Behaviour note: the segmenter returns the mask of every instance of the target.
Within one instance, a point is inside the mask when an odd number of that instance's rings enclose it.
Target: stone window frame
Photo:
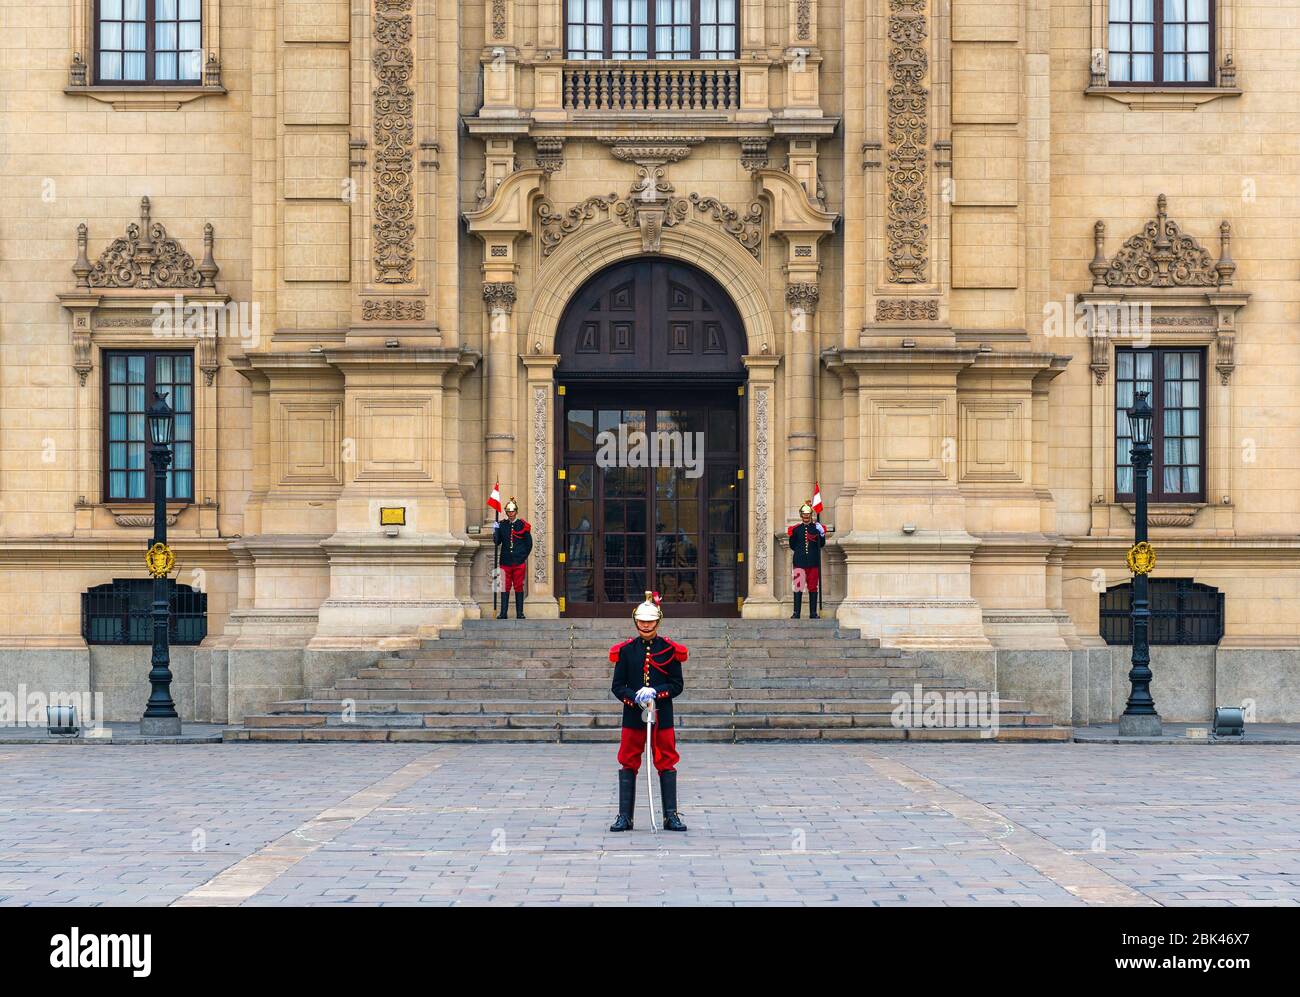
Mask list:
[[[220,25],[221,0],[201,0],[201,44],[205,53],[200,82],[136,83],[121,81],[95,84],[95,61],[97,49],[97,0],[65,0],[69,5],[69,79],[63,93],[73,96],[83,96],[112,106],[115,110],[174,111],[195,100],[228,93],[221,79]]]
[[[1132,110],[1166,111],[1171,110],[1194,110],[1204,104],[1221,98],[1238,96],[1243,92],[1237,85],[1237,67],[1233,56],[1237,0],[1212,0],[1212,60],[1218,61],[1214,69],[1215,80],[1209,85],[1178,83],[1110,83],[1108,79],[1109,0],[1091,0],[1089,80],[1084,95],[1110,99],[1126,105]]]

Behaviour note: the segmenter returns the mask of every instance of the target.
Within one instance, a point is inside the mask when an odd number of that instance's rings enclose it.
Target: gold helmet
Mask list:
[[[806,501],[798,507],[800,516],[808,515],[812,515],[814,510],[810,503]]]
[[[634,620],[646,622],[657,622],[663,619],[660,596],[657,592],[645,591],[645,601],[636,608],[633,615]]]
[[[504,509],[506,513],[517,512],[518,510],[518,505],[513,495],[507,502]]]

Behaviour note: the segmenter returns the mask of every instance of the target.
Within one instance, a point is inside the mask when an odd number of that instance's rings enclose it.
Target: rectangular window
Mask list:
[[[203,63],[201,37],[201,0],[96,0],[97,49],[95,78],[97,84],[196,84],[200,82]]]
[[[1174,348],[1116,351],[1116,500],[1132,501],[1134,497],[1134,477],[1131,462],[1131,441],[1127,413],[1134,403],[1135,392],[1146,391],[1153,410],[1152,431],[1152,464],[1148,495],[1151,502],[1203,502],[1205,493],[1204,424],[1204,350]]]
[[[572,60],[642,60],[737,59],[738,0],[566,0],[566,35],[567,57]]]
[[[1213,0],[1109,0],[1108,54],[1109,58],[1108,80],[1113,84],[1212,85]]]
[[[104,500],[152,502],[154,498],[153,471],[148,457],[149,441],[146,414],[156,391],[162,392],[175,414],[173,461],[167,473],[168,500],[193,500],[194,440],[193,356],[187,352],[105,352],[104,445]]]

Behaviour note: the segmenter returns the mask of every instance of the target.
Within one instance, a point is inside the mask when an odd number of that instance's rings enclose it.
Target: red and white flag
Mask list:
[[[487,502],[487,506],[493,509],[498,513],[502,511],[501,498],[499,484],[499,479],[494,485]]]
[[[819,513],[823,511],[824,507],[822,497],[820,491],[819,484],[815,483],[813,495],[810,503],[812,508],[815,513]]]

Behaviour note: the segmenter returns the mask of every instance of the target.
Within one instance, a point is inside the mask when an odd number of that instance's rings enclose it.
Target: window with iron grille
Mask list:
[[[1136,85],[1210,86],[1213,61],[1214,0],[1109,0],[1108,41],[1108,79],[1111,84]]]
[[[1215,645],[1222,639],[1224,630],[1224,595],[1217,588],[1187,579],[1149,579],[1148,586],[1150,608],[1149,641],[1151,645]],[[1108,589],[1100,595],[1100,634],[1107,644],[1128,645],[1132,643],[1131,622],[1132,584],[1124,583]]]
[[[189,353],[146,351],[106,351],[104,362],[104,500],[151,502],[154,497],[154,472],[147,453],[150,447],[147,425],[147,412],[157,390],[162,393],[175,414],[173,460],[167,474],[168,500],[193,500],[194,452],[193,356]]]
[[[577,60],[687,60],[691,59],[728,60],[737,58],[738,0],[566,0],[567,58]]]
[[[93,587],[82,594],[82,635],[88,644],[113,645],[151,644],[153,636],[152,606],[153,596],[153,579],[115,579],[110,583]],[[205,593],[169,580],[169,642],[175,645],[198,645],[207,635],[207,598]]]
[[[1153,411],[1151,431],[1152,459],[1148,496],[1151,502],[1204,502],[1205,489],[1204,424],[1204,350],[1188,348],[1138,350],[1121,349],[1116,352],[1116,463],[1115,488],[1117,501],[1134,501],[1134,475],[1131,463],[1131,442],[1127,411],[1134,404],[1135,392],[1146,391]]]
[[[201,0],[96,0],[95,18],[96,34],[95,83],[103,85],[200,84],[203,65],[201,35]]]

